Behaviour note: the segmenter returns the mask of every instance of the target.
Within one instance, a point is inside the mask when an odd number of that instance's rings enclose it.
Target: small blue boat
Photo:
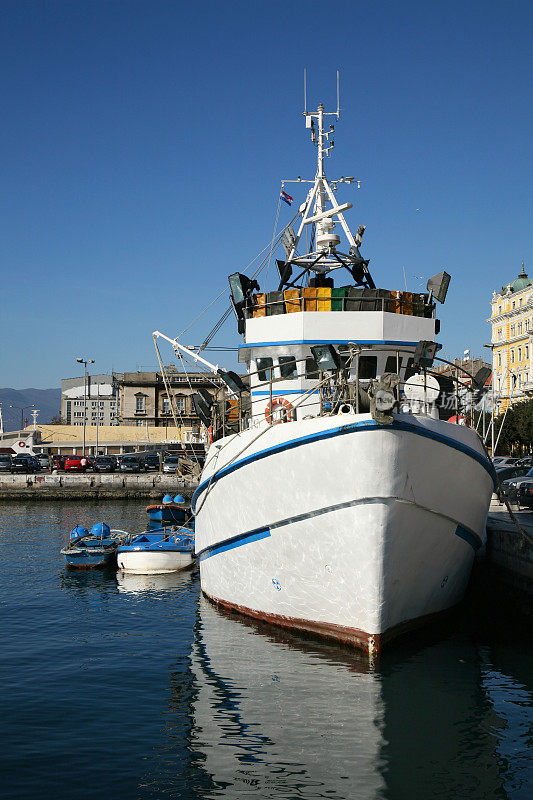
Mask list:
[[[148,531],[130,537],[118,547],[117,558],[118,569],[125,573],[140,574],[163,574],[177,572],[192,567],[194,562],[194,536],[192,530],[185,528],[180,528],[171,531],[161,528],[156,531]]]
[[[111,563],[115,558],[121,537],[122,531],[113,531],[104,523],[96,523],[89,532],[87,528],[78,525],[71,531],[68,545],[60,551],[65,558],[67,567],[82,569],[102,568]]]
[[[154,524],[158,527],[166,525],[180,525],[189,524],[192,517],[191,509],[183,496],[177,495],[173,498],[168,494],[163,497],[163,501],[159,504],[150,505],[146,508],[149,518],[151,528]]]

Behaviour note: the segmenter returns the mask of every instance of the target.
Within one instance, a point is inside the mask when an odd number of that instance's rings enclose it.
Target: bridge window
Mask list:
[[[297,374],[296,359],[292,356],[280,356],[278,360],[279,361],[280,373],[281,378],[290,379],[296,378]]]
[[[319,376],[319,372],[317,364],[315,358],[311,356],[306,358],[305,363],[305,374],[308,379],[317,379]]]
[[[376,377],[377,369],[377,356],[359,356],[359,379],[372,379]]]
[[[262,358],[257,358],[256,365],[258,373],[258,379],[262,382],[269,381],[271,376],[271,369],[273,365],[273,360],[269,357]]]
[[[385,373],[399,373],[402,363],[402,357],[399,357],[397,362],[397,355],[392,355],[387,357],[385,368]]]

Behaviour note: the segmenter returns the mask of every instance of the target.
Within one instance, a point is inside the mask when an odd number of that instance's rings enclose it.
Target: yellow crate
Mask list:
[[[302,305],[299,290],[300,289],[294,288],[284,290],[284,299],[285,303],[286,313],[292,313],[302,311],[301,307]]]
[[[253,317],[266,317],[266,293],[258,293],[253,296]]]
[[[329,287],[317,287],[317,311],[332,311],[332,289]]]
[[[302,287],[302,298],[304,307],[304,311],[317,311],[317,289],[313,287]]]

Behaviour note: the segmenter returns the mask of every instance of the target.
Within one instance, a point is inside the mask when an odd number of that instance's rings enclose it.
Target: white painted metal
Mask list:
[[[193,561],[193,554],[176,551],[137,550],[139,551],[119,551],[117,554],[117,562],[119,570],[126,573],[150,575],[173,573],[187,568],[191,566]]]

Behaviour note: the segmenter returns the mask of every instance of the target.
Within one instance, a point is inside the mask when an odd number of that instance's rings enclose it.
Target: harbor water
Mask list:
[[[89,526],[102,519],[112,527],[139,532],[147,520],[143,502],[36,502],[3,504],[0,510],[0,614],[2,638],[0,713],[1,796],[6,799],[149,798],[388,798],[392,800],[442,798],[525,800],[533,795],[531,755],[532,725],[533,651],[530,621],[491,598],[472,596],[449,620],[393,645],[374,666],[357,653],[290,635],[219,612],[202,597],[196,572],[162,576],[119,576],[113,571],[68,572],[59,553],[68,531],[77,523]]]

